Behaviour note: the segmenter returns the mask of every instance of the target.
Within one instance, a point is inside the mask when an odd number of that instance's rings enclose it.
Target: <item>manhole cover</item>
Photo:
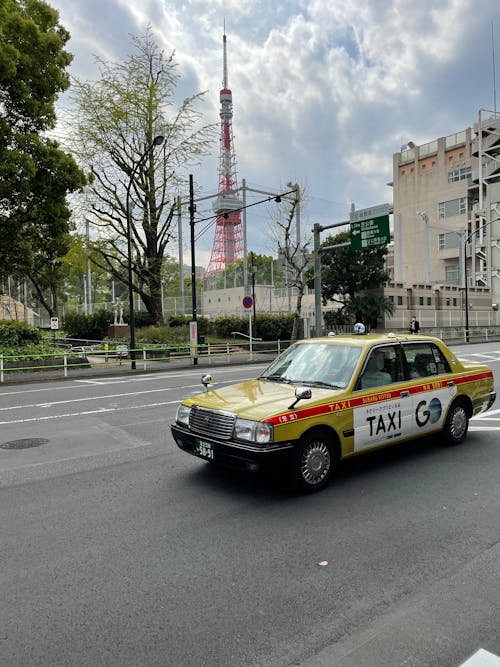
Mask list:
[[[32,438],[28,439],[22,439],[11,441],[6,443],[0,444],[0,448],[9,450],[14,449],[24,449],[36,447],[48,443],[49,441],[48,439],[40,438]]]

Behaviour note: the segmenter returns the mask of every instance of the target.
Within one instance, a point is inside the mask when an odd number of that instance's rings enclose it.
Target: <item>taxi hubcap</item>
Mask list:
[[[454,437],[461,437],[465,431],[467,421],[465,412],[463,408],[458,408],[460,409],[455,410],[451,423],[451,432]]]
[[[329,450],[325,443],[321,442],[312,442],[304,449],[301,462],[301,471],[303,479],[310,484],[317,484],[323,480],[329,471],[331,463],[330,454]]]

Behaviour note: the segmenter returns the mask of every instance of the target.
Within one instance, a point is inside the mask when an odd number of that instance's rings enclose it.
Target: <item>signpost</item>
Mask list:
[[[252,308],[254,302],[252,296],[248,295],[243,297],[242,302],[243,308],[248,312],[249,320],[249,334],[250,356],[250,360],[254,359],[253,358],[253,342],[252,338],[253,334],[252,319]]]
[[[351,250],[361,250],[373,247],[387,245],[390,241],[389,215],[387,214],[378,217],[351,222]]]

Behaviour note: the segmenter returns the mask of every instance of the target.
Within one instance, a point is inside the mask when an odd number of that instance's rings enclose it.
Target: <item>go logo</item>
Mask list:
[[[442,404],[438,398],[433,398],[427,405],[427,401],[423,400],[418,403],[416,408],[415,415],[416,421],[418,426],[423,427],[429,423],[434,424],[438,422],[442,413]]]

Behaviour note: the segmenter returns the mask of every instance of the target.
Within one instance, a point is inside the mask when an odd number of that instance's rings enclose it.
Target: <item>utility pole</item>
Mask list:
[[[193,175],[189,174],[189,203],[190,225],[191,251],[191,278],[192,300],[192,320],[195,324],[195,333],[197,338],[197,314],[196,291],[196,277],[195,254],[195,242],[194,215],[196,208],[194,201],[194,194]],[[193,358],[193,365],[198,365],[198,359],[196,355]],[[195,352],[197,349],[197,345],[198,341],[196,340],[194,343]]]

